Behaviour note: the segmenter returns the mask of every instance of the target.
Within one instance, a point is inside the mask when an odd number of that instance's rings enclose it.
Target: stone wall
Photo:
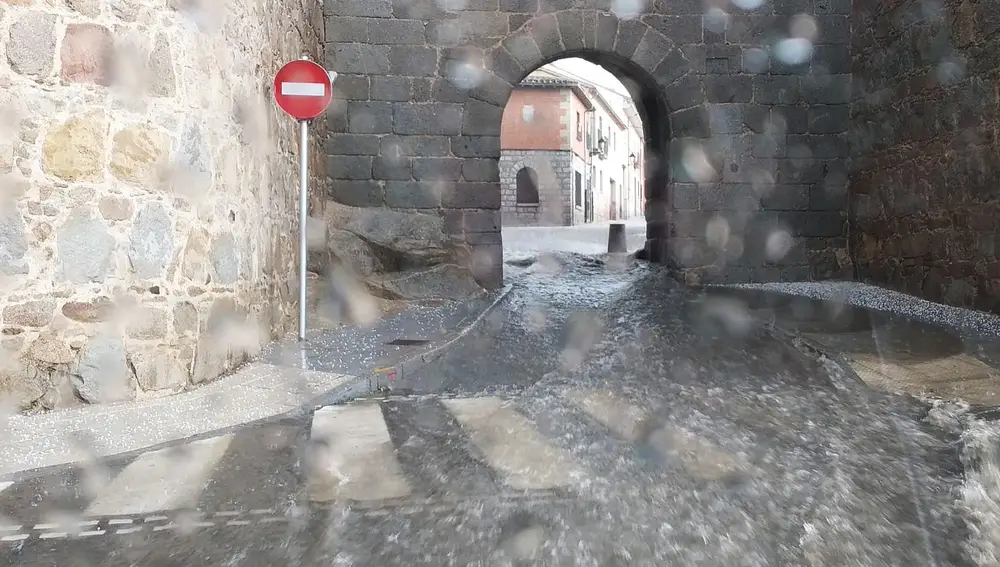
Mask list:
[[[508,226],[565,226],[573,223],[573,195],[572,191],[574,154],[568,150],[503,150],[499,161],[502,196],[502,207],[503,223]],[[538,177],[539,202],[537,205],[516,203],[516,175],[523,167],[529,167],[535,170]]]
[[[685,46],[684,52],[695,61],[706,91],[711,138],[699,147],[684,140],[674,140],[671,160],[674,168],[672,204],[673,261],[695,269],[685,271],[689,282],[728,281],[765,281],[849,278],[854,274],[847,251],[847,157],[851,82],[849,48],[850,0],[764,2],[759,10],[733,10],[726,19],[717,13],[705,16],[702,45]]]
[[[0,4],[0,115],[0,164],[5,184],[0,196],[0,389],[5,409],[50,407],[121,400],[181,390],[216,377],[239,364],[287,326],[294,314],[296,259],[297,147],[295,122],[278,114],[269,96],[272,78],[279,65],[310,50],[317,59],[319,7],[313,2],[267,0],[199,1],[133,0],[11,0]]]
[[[997,150],[998,96],[996,85],[1000,74],[1000,17],[1000,1],[988,0],[978,2],[950,0],[933,3],[866,0],[855,2],[852,51],[857,89],[852,109],[853,135],[856,151],[851,174],[852,250],[861,279],[950,304],[973,307],[1000,313],[1000,260],[997,235],[1000,224],[1000,154]]]
[[[607,0],[474,0],[452,3],[429,0],[326,1],[326,65],[339,73],[336,109],[327,118],[330,181],[327,209],[331,227],[348,213],[372,219],[353,231],[344,231],[330,244],[335,255],[366,270],[425,269],[439,262],[458,263],[485,287],[502,284],[500,149],[499,138],[504,106],[515,86],[535,68],[568,55],[583,55],[605,66],[635,88],[642,117],[651,134],[646,141],[647,259],[671,263],[688,282],[848,277],[854,272],[847,253],[846,164],[850,87],[850,0],[776,1],[746,11],[723,2],[728,13],[698,1],[637,3],[643,13],[627,14],[628,8],[610,10]],[[444,234],[425,245],[403,236],[388,238],[376,231],[389,218],[401,218],[429,233],[442,229]],[[808,58],[784,61],[768,54],[802,55]]]

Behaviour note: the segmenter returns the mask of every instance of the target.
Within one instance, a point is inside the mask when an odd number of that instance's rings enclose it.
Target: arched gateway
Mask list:
[[[846,251],[846,138],[850,89],[847,14],[831,14],[833,3],[765,2],[759,10],[706,13],[702,1],[649,2],[645,12],[627,16],[610,10],[605,0],[470,0],[451,12],[435,1],[349,0],[325,3],[326,65],[339,73],[336,104],[326,122],[328,198],[325,213],[335,236],[355,256],[369,254],[361,269],[390,272],[453,263],[469,267],[479,282],[493,288],[503,280],[500,226],[499,139],[504,106],[516,85],[534,69],[563,57],[581,57],[608,68],[629,87],[645,124],[647,259],[673,265],[688,281],[804,279],[840,276],[849,268]],[[796,63],[767,57],[775,45],[795,34],[793,18],[813,22],[813,38],[802,38],[812,55]]]

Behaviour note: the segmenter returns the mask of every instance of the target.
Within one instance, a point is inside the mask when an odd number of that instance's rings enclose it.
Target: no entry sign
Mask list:
[[[279,107],[296,120],[309,120],[317,117],[326,110],[332,99],[332,76],[323,67],[312,61],[305,59],[288,62],[277,73],[274,80],[274,98]]]
[[[306,225],[308,216],[308,143],[309,121],[323,113],[331,103],[333,83],[337,73],[328,72],[321,66],[305,58],[287,63],[276,74],[273,87],[275,101],[282,110],[300,122],[299,164],[300,168],[299,240],[299,340],[304,341],[306,336],[307,250]]]

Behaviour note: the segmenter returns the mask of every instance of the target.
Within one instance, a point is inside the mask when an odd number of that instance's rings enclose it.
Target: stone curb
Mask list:
[[[33,416],[11,416],[0,424],[0,428],[8,428],[8,436],[0,444],[0,477],[29,478],[72,464],[145,452],[189,441],[226,434],[253,424],[293,417],[301,412],[303,401],[309,400],[307,390],[324,391],[339,398],[357,397],[367,392],[368,381],[352,375],[302,370],[263,363],[250,363],[228,377],[229,383],[216,382],[178,396],[96,408],[89,412],[55,412]],[[85,440],[74,441],[74,433],[87,435]]]
[[[847,359],[838,352],[832,351],[820,343],[803,336],[796,331],[783,328],[775,323],[773,319],[764,323],[764,330],[777,340],[806,355],[825,358],[840,368],[845,376],[850,380],[851,384],[833,384],[835,388],[854,387],[860,388],[865,392],[877,392],[857,374]],[[761,291],[790,298],[816,299],[803,295],[778,291],[762,290],[751,288],[736,288],[724,285],[701,285],[688,287],[710,293],[716,290]],[[894,315],[891,311],[854,306],[889,316]]]
[[[774,325],[770,324],[765,328],[778,340],[807,355],[826,358],[839,367],[847,378],[851,380],[850,386],[855,386],[863,388],[867,391],[874,391],[854,370],[846,358],[839,353],[831,351],[819,343],[793,332]]]
[[[854,393],[881,393],[887,395],[901,395],[913,398],[913,395],[905,392],[886,391],[874,388],[863,380],[855,371],[849,361],[842,355],[812,340],[799,336],[792,332],[778,327],[769,326],[768,328],[780,341],[785,342],[797,350],[805,354],[825,358],[836,364],[851,381],[850,386],[856,386],[861,389]],[[1000,408],[980,405],[970,404],[969,411],[972,415],[980,419],[991,421],[1000,420]]]
[[[506,284],[498,295],[471,323],[440,344],[404,360],[395,365],[379,369],[378,373],[373,375],[373,391],[384,387],[390,390],[395,389],[395,380],[387,377],[396,377],[405,382],[405,377],[411,373],[415,372],[444,355],[447,349],[481,325],[484,319],[497,308],[500,303],[507,297],[514,288],[514,284]]]

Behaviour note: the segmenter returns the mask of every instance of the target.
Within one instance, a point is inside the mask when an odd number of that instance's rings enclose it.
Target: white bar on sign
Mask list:
[[[312,436],[320,445],[312,455],[315,465],[310,475],[310,500],[315,501],[330,501],[340,499],[363,501],[381,500],[408,496],[412,490],[397,459],[394,446],[378,403],[359,403],[350,405],[325,407],[313,413]]]
[[[145,514],[194,506],[216,467],[225,454],[232,436],[226,435],[187,443],[180,451],[169,448],[145,453],[122,470],[88,507],[87,516],[114,516],[136,514]]]
[[[296,96],[319,97],[324,97],[326,90],[326,86],[321,83],[309,83],[283,82],[281,85],[281,94],[285,96]]]
[[[502,472],[508,485],[517,489],[549,489],[573,485],[585,472],[576,465],[568,452],[550,443],[522,416],[511,408],[503,406],[502,400],[494,397],[443,400],[444,405],[468,432],[472,442],[478,447],[492,467]]]

